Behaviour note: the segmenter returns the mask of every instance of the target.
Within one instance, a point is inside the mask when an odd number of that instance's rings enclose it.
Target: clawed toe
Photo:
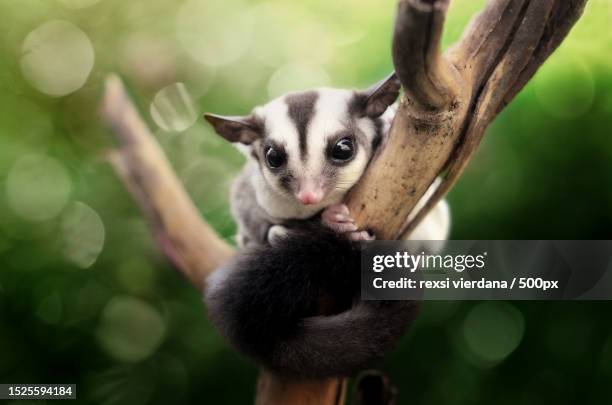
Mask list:
[[[354,223],[353,219],[350,216],[349,210],[346,205],[342,204],[335,204],[328,207],[323,211],[322,215],[322,219],[324,223],[332,228],[335,228],[335,225],[338,224]]]
[[[351,218],[349,210],[347,206],[343,204],[335,204],[327,207],[321,215],[322,222],[327,226],[337,232],[345,234],[353,241],[368,241],[376,239],[368,231],[359,231],[353,219]]]
[[[351,240],[356,241],[370,241],[375,240],[375,236],[371,234],[367,231],[354,231],[356,232],[352,232],[348,235]]]
[[[339,233],[344,233],[357,231],[357,226],[353,223],[335,223],[331,224],[327,224],[327,226]]]

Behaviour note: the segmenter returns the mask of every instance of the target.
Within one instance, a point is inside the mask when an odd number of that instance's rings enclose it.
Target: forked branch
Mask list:
[[[582,12],[586,0],[490,0],[483,12],[473,20],[460,42],[445,55],[440,55],[440,41],[448,0],[400,0],[393,39],[393,57],[397,74],[405,89],[387,144],[369,166],[361,180],[352,190],[346,201],[360,226],[372,230],[381,239],[395,239],[407,235],[456,180],[473,155],[487,127],[504,106],[516,95],[567,34]],[[202,291],[206,276],[232,256],[233,251],[201,217],[171,168],[161,149],[135,109],[118,78],[111,75],[107,82],[101,109],[103,118],[113,131],[120,146],[109,155],[113,166],[146,215],[162,251],[198,290]],[[345,384],[341,379],[297,381],[262,372],[256,404],[339,404],[345,400]],[[414,213],[414,208],[436,177],[442,175],[442,184],[420,212]]]
[[[422,196],[447,163],[448,158],[454,149],[461,123],[459,119],[467,114],[469,89],[465,88],[464,80],[454,66],[440,54],[440,42],[444,19],[448,4],[448,0],[400,0],[393,41],[393,57],[397,74],[405,90],[386,145],[373,161],[359,183],[351,191],[347,203],[357,222],[361,227],[371,230],[380,239],[398,239],[404,231],[407,219]]]
[[[423,109],[438,109],[450,103],[455,96],[452,86],[452,66],[440,55],[440,44],[446,12],[448,7],[448,0],[400,0],[398,6],[392,45],[392,54],[397,76],[403,85],[411,100]]]
[[[524,86],[565,37],[582,13],[587,0],[491,0],[481,14],[473,20],[460,42],[447,53],[446,57],[458,70],[465,85],[464,99],[469,103],[468,114],[453,118],[460,123],[458,131],[451,136],[458,142],[449,157],[444,169],[444,180],[430,199],[404,230],[404,235],[409,234],[430,209],[440,200],[457,180],[473,156],[484,135],[486,129],[498,114]]]

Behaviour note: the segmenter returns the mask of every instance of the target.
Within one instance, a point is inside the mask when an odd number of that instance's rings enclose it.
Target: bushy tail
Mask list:
[[[317,316],[301,320],[297,332],[292,338],[280,342],[272,357],[268,366],[273,369],[307,377],[349,376],[371,366],[373,362],[382,358],[403,334],[417,314],[418,304],[413,301],[362,301],[349,310],[333,316]]]
[[[297,229],[275,246],[260,247],[243,251],[229,263],[216,271],[209,279],[206,300],[210,318],[222,335],[240,350],[271,370],[298,376],[311,377],[346,376],[366,367],[390,349],[414,318],[417,311],[417,303],[408,301],[358,301],[360,288],[359,245],[317,223]],[[318,316],[322,296],[332,298],[336,315]]]

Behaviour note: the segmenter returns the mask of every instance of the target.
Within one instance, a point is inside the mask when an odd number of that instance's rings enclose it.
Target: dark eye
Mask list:
[[[354,143],[352,139],[347,137],[348,138],[343,138],[338,141],[334,146],[331,152],[331,156],[333,160],[340,161],[346,161],[352,158],[354,154],[355,150]]]
[[[266,149],[265,154],[265,158],[268,166],[273,169],[281,167],[286,161],[286,155],[284,151],[276,149],[271,146]]]

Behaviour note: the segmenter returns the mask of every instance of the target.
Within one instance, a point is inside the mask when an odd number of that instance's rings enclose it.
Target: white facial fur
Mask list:
[[[394,112],[392,106],[400,93],[400,83],[394,73],[367,89],[359,91],[325,88],[312,91],[290,93],[257,108],[249,116],[224,116],[205,113],[205,118],[212,124],[218,134],[238,146],[250,158],[249,170],[258,203],[271,216],[281,219],[309,217],[331,204],[340,202],[348,190],[358,181],[377,148],[384,143]]]
[[[377,134],[375,122],[372,118],[351,116],[350,105],[355,95],[354,91],[324,88],[315,91],[316,97],[309,117],[305,131],[305,148],[300,146],[300,132],[295,117],[290,114],[290,103],[300,103],[300,97],[305,93],[293,93],[276,99],[254,110],[254,116],[264,124],[265,132],[264,139],[254,142],[250,147],[256,152],[251,154],[259,161],[259,175],[254,179],[258,203],[273,217],[282,218],[305,218],[314,214],[328,205],[340,202],[346,193],[360,178],[372,155],[372,142]],[[328,154],[329,143],[336,139],[339,133],[351,133],[355,138],[356,152],[352,160],[343,165],[333,165],[329,163]],[[262,147],[267,141],[283,147],[287,156],[286,167],[282,172],[270,170],[266,165],[263,155]],[[321,190],[323,197],[319,202],[309,205],[302,204],[297,198],[297,193],[305,188]],[[289,173],[292,179],[289,188],[278,178]]]

